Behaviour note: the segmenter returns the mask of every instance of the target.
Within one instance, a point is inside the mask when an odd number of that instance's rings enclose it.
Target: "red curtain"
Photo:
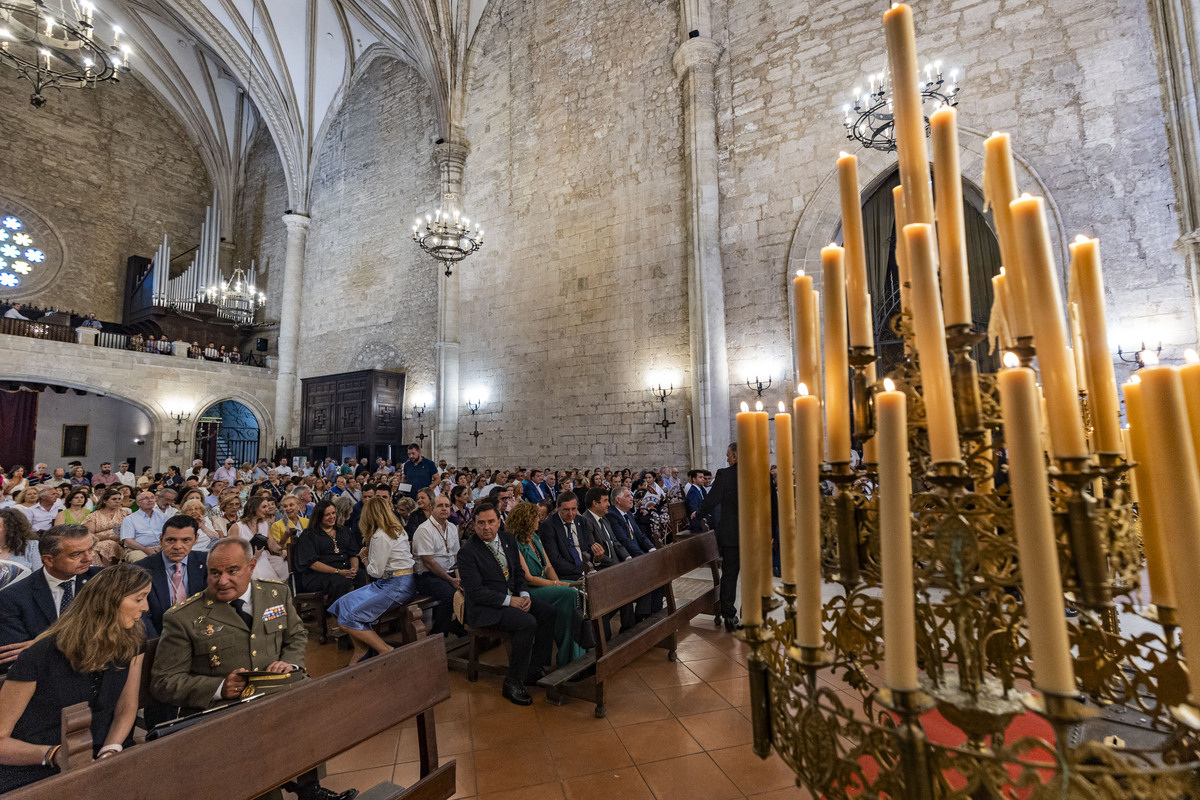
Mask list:
[[[7,472],[15,465],[25,466],[26,475],[33,470],[34,444],[37,421],[38,401],[39,393],[23,390],[14,392],[0,391],[0,463]]]

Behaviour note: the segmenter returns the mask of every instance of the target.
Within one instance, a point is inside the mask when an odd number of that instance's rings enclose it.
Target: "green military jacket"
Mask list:
[[[162,631],[154,657],[151,675],[151,691],[156,699],[189,712],[205,709],[223,702],[214,697],[223,680],[237,668],[258,672],[277,660],[303,667],[308,633],[293,605],[290,591],[284,583],[267,580],[251,580],[252,624],[249,628],[230,603],[213,600],[205,591],[175,605],[164,614]]]

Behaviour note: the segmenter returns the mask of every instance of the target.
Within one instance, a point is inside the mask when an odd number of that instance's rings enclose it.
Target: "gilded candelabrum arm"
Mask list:
[[[868,367],[875,363],[876,357],[871,347],[858,346],[850,348],[848,360],[853,369],[852,392],[853,418],[855,433],[861,441],[871,438],[875,435],[874,401],[871,382],[868,375]]]
[[[1066,515],[1065,522],[1070,550],[1070,561],[1081,597],[1076,598],[1086,607],[1105,617],[1111,616],[1112,602],[1112,588],[1105,537],[1100,524],[1101,518],[1095,512],[1096,502],[1085,489],[1092,484],[1095,476],[1087,458],[1058,459],[1059,471],[1057,478],[1066,486]]]
[[[904,797],[913,800],[935,800],[934,783],[931,765],[930,744],[920,721],[920,716],[934,707],[935,703],[929,695],[919,689],[908,691],[894,690],[883,687],[876,692],[876,700],[899,718],[896,728],[896,736],[899,747],[904,781]]]
[[[738,636],[752,648],[746,664],[749,676],[753,741],[754,752],[762,758],[769,756],[772,749],[772,734],[770,722],[770,707],[769,676],[765,650],[768,643],[774,639],[772,629],[766,625],[747,625]]]
[[[833,462],[825,465],[823,478],[832,482],[835,487],[834,502],[839,574],[838,581],[849,591],[859,584],[861,577],[860,541],[855,500],[853,494],[854,472],[848,462]]]
[[[980,433],[984,430],[984,420],[983,416],[978,365],[971,353],[972,348],[987,337],[985,332],[972,332],[970,325],[963,324],[946,327],[947,346],[953,360],[952,379],[956,416],[959,430],[965,434]]]

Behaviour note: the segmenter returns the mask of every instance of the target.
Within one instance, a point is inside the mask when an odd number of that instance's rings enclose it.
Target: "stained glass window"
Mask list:
[[[15,216],[8,215],[0,219],[0,272],[0,286],[10,288],[19,286],[23,276],[29,276],[34,265],[42,263],[46,257],[44,252],[37,248],[33,237],[27,232],[21,220]]]

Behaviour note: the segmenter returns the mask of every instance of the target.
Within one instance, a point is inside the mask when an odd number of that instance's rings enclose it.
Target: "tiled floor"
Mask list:
[[[533,688],[534,706],[519,708],[500,698],[500,676],[482,674],[474,685],[456,670],[450,673],[452,696],[435,711],[439,752],[444,760],[457,760],[458,797],[480,800],[719,800],[746,798],[777,800],[811,797],[794,785],[794,776],[775,755],[765,761],[752,753],[744,645],[715,626],[706,615],[681,633],[677,662],[668,662],[665,650],[656,649],[642,656],[608,683],[607,717],[595,719],[594,704],[573,698],[559,708],[546,703],[543,691]],[[330,789],[367,788],[387,779],[406,786],[418,778],[416,730],[412,722],[375,737],[327,763],[328,776],[321,783]],[[309,671],[318,674],[343,666],[349,654],[310,642],[308,657]]]

